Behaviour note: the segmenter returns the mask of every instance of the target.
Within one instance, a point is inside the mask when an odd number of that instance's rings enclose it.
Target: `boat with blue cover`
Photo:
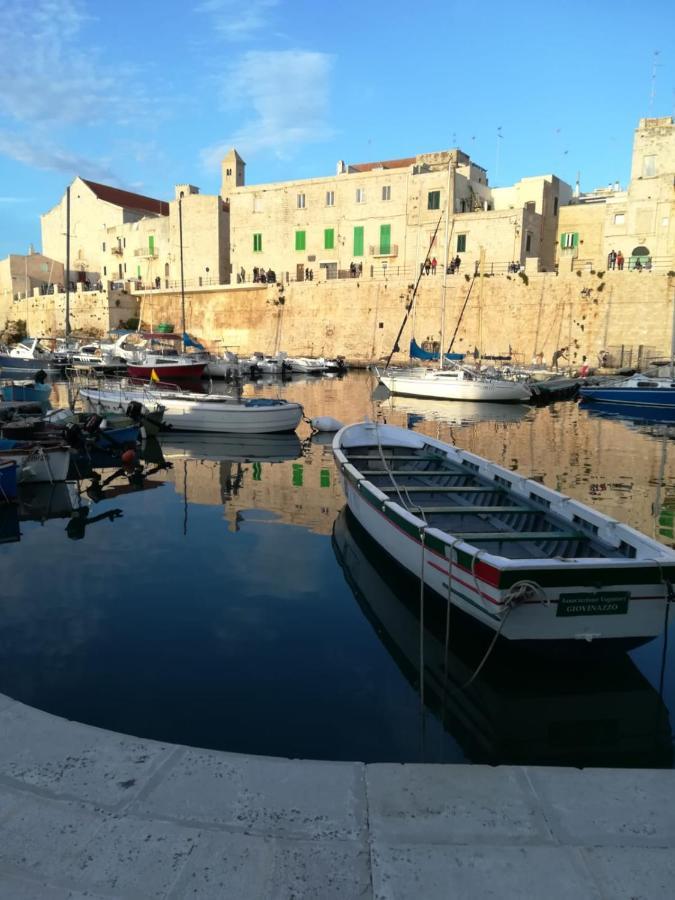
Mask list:
[[[0,388],[0,392],[4,401],[11,402],[28,402],[47,403],[51,394],[52,388],[50,384],[41,383],[37,381],[13,381],[3,384]]]
[[[584,401],[596,401],[627,406],[669,409],[675,410],[675,379],[671,377],[653,377],[638,373],[628,377],[615,380],[609,380],[603,384],[584,386],[579,389],[579,394]]]

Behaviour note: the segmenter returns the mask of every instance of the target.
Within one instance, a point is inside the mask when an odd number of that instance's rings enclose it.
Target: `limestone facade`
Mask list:
[[[648,259],[652,269],[667,272],[675,269],[675,127],[672,117],[640,119],[634,138],[630,182],[625,192],[616,187],[580,195],[561,210],[558,227],[557,252],[561,269],[591,268],[605,270],[608,264],[608,255],[612,250],[623,253],[626,269],[632,269],[639,258],[643,267]]]
[[[64,268],[62,263],[38,253],[31,253],[26,255],[13,254],[0,261],[0,331],[10,317],[13,298],[32,297],[35,290],[39,294],[47,291],[55,285],[64,284]],[[17,318],[23,319],[26,317],[18,314]]]
[[[223,159],[221,193],[231,207],[231,247],[232,281],[250,281],[254,268],[274,271],[280,281],[304,280],[309,269],[317,281],[348,273],[352,264],[361,265],[364,273],[377,277],[386,275],[413,277],[426,257],[437,259],[437,272],[442,272],[447,250],[449,259],[459,256],[464,270],[473,270],[483,248],[490,269],[504,272],[510,263],[536,259],[533,269],[553,270],[559,208],[571,198],[571,188],[552,175],[524,179],[512,188],[493,189],[489,186],[486,171],[457,149],[402,159],[352,165],[340,161],[334,176],[269,184],[245,185],[245,165],[234,149]]]
[[[72,331],[94,338],[105,337],[112,330],[139,316],[140,304],[137,297],[127,292],[104,289],[85,291],[79,283],[69,297],[69,318]],[[8,304],[7,321],[25,320],[27,334],[36,337],[59,337],[64,336],[66,297],[64,292],[42,295],[36,287],[31,295],[17,297]]]
[[[76,177],[70,187],[70,281],[97,283],[103,271],[105,232],[112,227],[136,222],[147,216],[159,217],[169,215],[168,203]],[[42,243],[43,254],[66,264],[66,245],[67,201],[65,193],[59,203],[41,217]]]

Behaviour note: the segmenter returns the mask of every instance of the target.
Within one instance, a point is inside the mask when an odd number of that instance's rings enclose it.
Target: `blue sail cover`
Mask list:
[[[410,340],[410,349],[409,354],[411,358],[430,361],[439,359],[439,353],[431,352],[422,349],[417,343],[414,337]],[[445,359],[453,361],[460,361],[464,359],[464,354],[460,353],[445,353]]]
[[[183,335],[183,342],[186,347],[193,347],[200,350],[204,350],[206,348],[201,343],[197,341],[192,338],[185,332]]]

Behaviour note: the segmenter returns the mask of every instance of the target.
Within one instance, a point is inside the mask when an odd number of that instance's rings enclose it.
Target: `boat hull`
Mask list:
[[[182,400],[179,395],[148,391],[140,393],[123,391],[100,391],[84,389],[79,393],[95,409],[124,412],[131,401],[140,401],[146,410],[150,411],[160,405],[164,408],[164,424],[172,430],[188,432],[255,434],[295,431],[303,416],[303,409],[300,404],[283,401],[269,401],[264,403],[259,400],[227,403],[213,403],[205,394],[203,400]]]
[[[464,400],[486,402],[507,402],[522,403],[530,398],[530,390],[517,382],[497,381],[452,381],[447,378],[417,377],[401,375],[381,374],[378,379],[393,394],[406,396],[444,400]]]
[[[63,366],[53,361],[48,361],[37,359],[26,359],[5,354],[0,354],[0,369],[10,371],[16,371],[24,373],[35,372],[42,370],[49,372],[57,372],[63,369]]]
[[[200,378],[204,372],[207,363],[192,364],[188,365],[177,364],[175,365],[137,365],[129,363],[127,367],[128,373],[131,377],[143,379],[151,379],[153,370],[159,378],[163,381],[193,379]]]
[[[585,401],[595,401],[633,407],[645,407],[675,410],[675,389],[641,389],[589,387],[584,387],[579,390],[580,397]]]
[[[348,507],[361,526],[396,561],[442,598],[450,596],[452,604],[508,641],[550,645],[558,649],[568,646],[599,643],[623,649],[641,644],[657,636],[663,629],[668,599],[664,578],[673,578],[675,570],[665,548],[663,561],[595,558],[568,560],[507,559],[472,547],[446,533],[429,526],[375,487],[343,456],[341,443],[349,426],[337,433],[332,446],[340,471]],[[602,614],[565,614],[571,599],[583,605],[588,597],[588,608],[604,607]],[[525,584],[534,584],[537,592],[510,605],[518,587]],[[427,437],[425,443],[445,450],[448,446]]]
[[[28,450],[18,448],[0,451],[0,462],[7,460],[14,460],[17,465],[17,483],[42,482],[54,482],[67,480],[71,457],[70,448],[43,448],[39,446]]]
[[[11,402],[31,402],[44,403],[48,402],[52,389],[50,384],[7,384],[0,389],[4,400]]]

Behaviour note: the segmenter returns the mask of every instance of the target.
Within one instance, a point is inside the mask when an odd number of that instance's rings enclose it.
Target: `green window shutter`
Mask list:
[[[565,233],[561,233],[560,241],[560,245],[561,249],[565,249],[566,243],[566,235]]]
[[[254,462],[252,466],[253,473],[252,476],[254,481],[261,481],[261,462]]]
[[[572,245],[575,249],[578,245],[578,240],[579,236],[578,233],[573,233],[572,240]]]
[[[355,226],[353,236],[353,256],[363,256],[364,250],[364,226]]]
[[[381,255],[386,255],[390,254],[391,248],[391,224],[384,224],[380,226],[380,247],[379,251]]]
[[[141,277],[141,267],[139,263],[137,266],[137,278],[140,279]]]
[[[320,487],[324,488],[329,487],[331,482],[330,475],[330,470],[326,469],[320,469]]]
[[[429,191],[428,194],[428,210],[438,210],[440,207],[440,191]]]
[[[303,486],[303,464],[293,464],[292,469],[292,482],[293,486],[298,487]]]
[[[154,236],[150,235],[148,239],[149,243],[149,251],[150,255],[154,255]]]
[[[295,232],[295,251],[304,251],[306,247],[306,232],[303,230]]]
[[[255,233],[253,236],[253,252],[262,252],[262,233]]]
[[[329,228],[324,230],[324,249],[334,249],[334,228]]]

